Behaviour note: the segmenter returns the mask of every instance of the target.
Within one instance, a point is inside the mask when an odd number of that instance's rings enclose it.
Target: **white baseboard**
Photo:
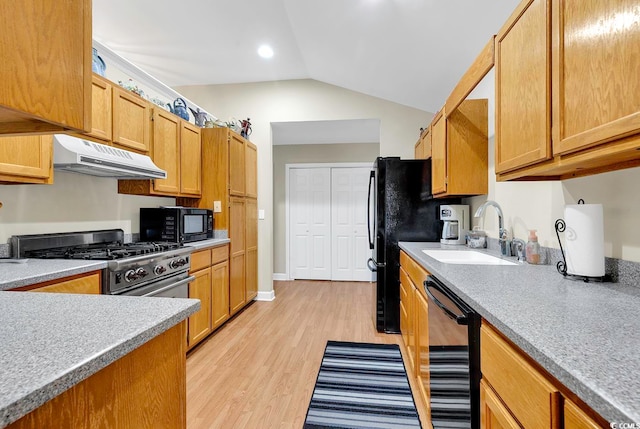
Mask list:
[[[285,281],[289,280],[287,274],[285,273],[273,273],[273,280],[280,281]]]
[[[275,300],[275,293],[272,289],[271,291],[258,291],[257,297],[254,299],[257,301],[271,301]]]

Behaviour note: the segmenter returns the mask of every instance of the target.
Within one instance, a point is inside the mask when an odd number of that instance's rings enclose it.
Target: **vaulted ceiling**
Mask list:
[[[520,0],[183,0],[178,2],[163,0],[93,0],[93,37],[169,86],[239,83],[309,78],[435,113],[442,106],[447,96],[492,35],[496,33]],[[270,44],[276,54],[269,61],[255,54],[260,44]]]

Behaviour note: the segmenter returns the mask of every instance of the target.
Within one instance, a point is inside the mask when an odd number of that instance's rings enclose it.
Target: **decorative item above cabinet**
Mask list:
[[[640,92],[635,77],[639,63],[632,59],[638,57],[640,42],[640,26],[620,23],[619,16],[636,16],[637,2],[633,0],[615,0],[586,7],[580,0],[528,0],[522,2],[496,36],[496,171],[498,180],[555,180],[587,175],[640,165]],[[598,31],[611,26],[615,31]]]
[[[18,2],[5,1],[0,3],[0,14],[2,25],[2,32],[0,36],[0,56],[2,62],[0,76],[0,134],[12,135],[27,134],[49,134],[62,131],[89,131],[91,123],[91,73],[92,65],[91,16],[92,0],[67,0],[62,8],[55,2],[44,2],[40,0],[25,0]]]

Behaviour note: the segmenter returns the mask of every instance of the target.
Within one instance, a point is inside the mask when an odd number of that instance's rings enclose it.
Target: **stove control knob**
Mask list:
[[[186,260],[183,258],[178,258],[180,259],[176,259],[172,260],[169,264],[169,267],[173,269],[176,269],[185,265],[186,264]]]
[[[143,268],[140,268],[136,269],[135,273],[138,278],[144,277],[148,275],[149,273]]]
[[[124,276],[124,277],[127,282],[131,282],[137,279],[138,277],[138,276],[135,271],[135,270],[132,269],[127,271],[126,272]]]
[[[154,274],[159,275],[163,274],[166,270],[166,268],[165,267],[161,265],[158,265],[153,268]]]

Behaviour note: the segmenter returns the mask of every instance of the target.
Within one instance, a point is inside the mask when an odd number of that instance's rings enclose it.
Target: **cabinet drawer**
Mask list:
[[[408,295],[413,287],[410,282],[408,275],[405,270],[401,266],[400,271],[400,297],[401,303],[403,302],[407,303]]]
[[[31,292],[64,293],[87,294],[101,294],[101,273],[95,273],[93,274],[79,277],[67,280],[60,281],[56,283],[40,287],[36,285],[30,289],[25,289]]]
[[[212,255],[212,264],[216,264],[223,261],[228,259],[229,257],[229,248],[230,247],[227,245],[222,246],[211,249]]]
[[[559,417],[559,392],[550,382],[523,357],[521,352],[506,342],[503,338],[487,325],[482,325],[481,330],[481,370],[483,378],[493,387],[503,401],[523,426],[527,428],[557,428]]]
[[[191,266],[190,270],[192,272],[208,267],[212,265],[211,249],[206,249],[192,253],[191,258]]]
[[[403,251],[401,251],[400,258],[400,263],[401,267],[405,270],[411,280],[417,289],[422,290],[423,288],[423,284],[429,274],[426,270],[419,265],[409,256]]]
[[[568,399],[565,399],[564,404],[564,429],[598,429],[604,427],[597,423],[583,411],[578,406]]]

